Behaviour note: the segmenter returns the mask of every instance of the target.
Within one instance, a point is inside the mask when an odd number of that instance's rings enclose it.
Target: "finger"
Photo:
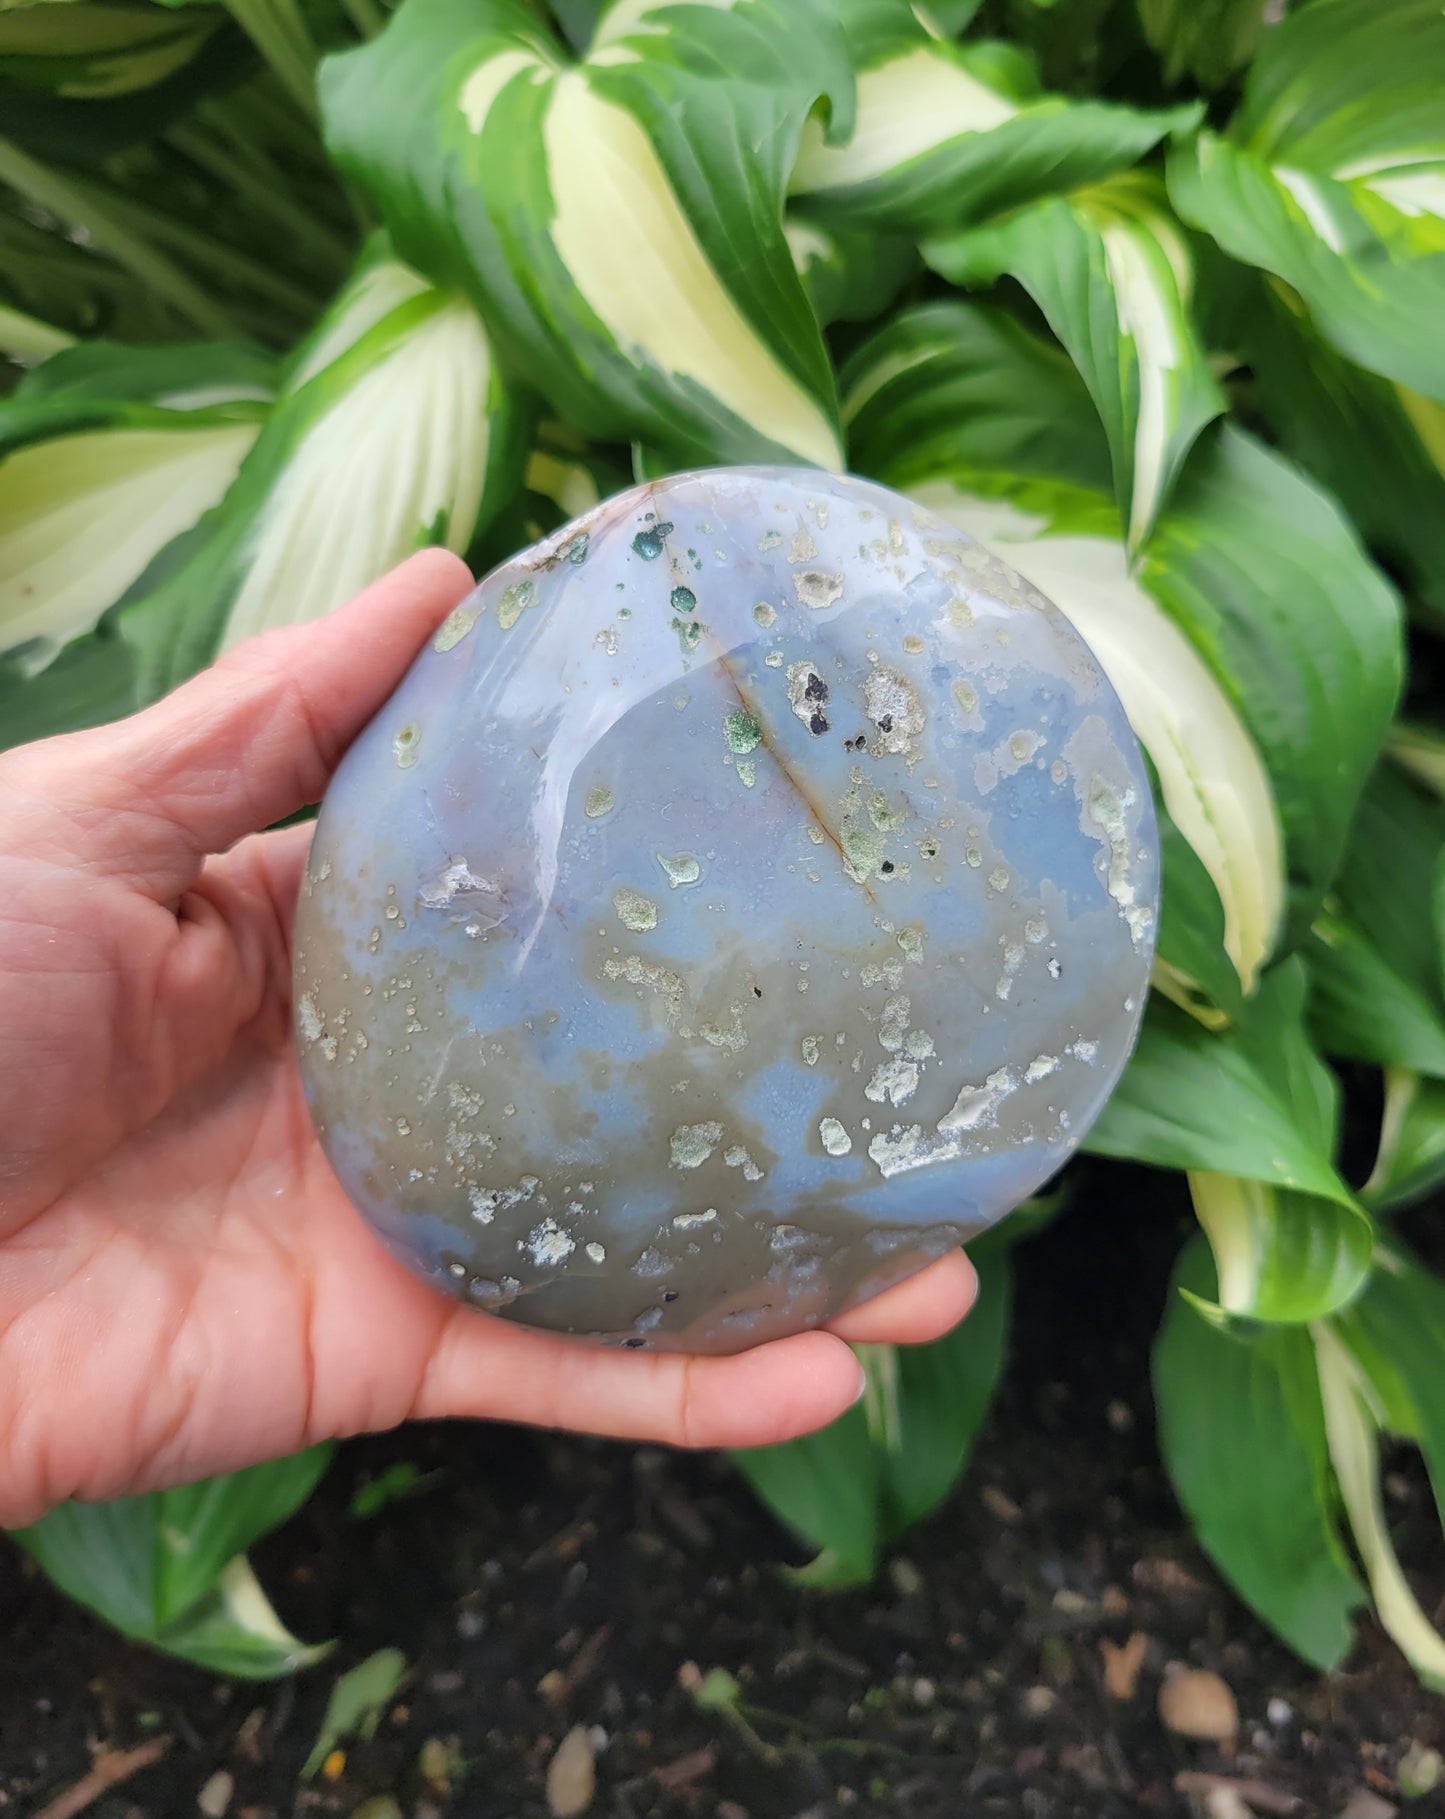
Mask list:
[[[827,1330],[850,1343],[920,1344],[942,1336],[962,1320],[974,1303],[978,1289],[977,1273],[962,1251],[955,1251],[834,1320]]]
[[[193,883],[204,858],[316,801],[344,750],[390,695],[422,642],[473,585],[466,564],[442,549],[421,551],[332,615],[249,639],[151,708],[105,728],[55,739],[11,755],[6,780],[39,803],[62,809],[75,837],[71,857],[90,871],[125,877],[158,900],[171,902]]]
[[[484,1417],[688,1447],[745,1447],[779,1442],[815,1430],[845,1412],[862,1394],[863,1378],[859,1365],[842,1341],[822,1332],[805,1333],[724,1358],[592,1349],[459,1307],[445,1326],[413,1412],[418,1417]]]

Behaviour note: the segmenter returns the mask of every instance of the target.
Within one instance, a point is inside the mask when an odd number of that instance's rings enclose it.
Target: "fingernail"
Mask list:
[[[859,1366],[857,1389],[849,1404],[850,1408],[857,1405],[865,1396],[868,1385],[867,1377],[863,1367]]]

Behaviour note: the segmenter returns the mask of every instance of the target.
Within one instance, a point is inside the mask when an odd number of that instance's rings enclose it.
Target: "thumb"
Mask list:
[[[173,901],[193,885],[206,857],[318,800],[342,753],[388,697],[423,641],[474,584],[465,563],[442,549],[426,549],[413,556],[348,604],[320,620],[260,635],[241,644],[154,706],[107,727],[53,739],[9,754],[3,765],[11,793],[45,812],[45,847],[92,874],[118,876],[160,901]]]

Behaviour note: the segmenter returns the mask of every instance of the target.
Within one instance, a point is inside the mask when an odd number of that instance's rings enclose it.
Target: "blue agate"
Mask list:
[[[491,573],[445,623],[341,764],[323,804],[298,911],[295,1020],[305,1091],[321,1141],[344,1189],[392,1252],[435,1285],[501,1317],[623,1345],[727,1352],[822,1322],[985,1228],[1038,1188],[1076,1148],[1116,1082],[1137,1032],[1152,957],[1160,859],[1147,773],[1119,703],[1088,649],[1056,609],[988,550],[911,501],[869,482],[807,470],[744,468],[684,474],[615,497]]]

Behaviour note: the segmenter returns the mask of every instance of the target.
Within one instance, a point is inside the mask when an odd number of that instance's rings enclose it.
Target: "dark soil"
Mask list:
[[[546,1814],[546,1766],[572,1726],[590,1726],[598,1757],[593,1814],[618,1819],[818,1819],[838,1812],[906,1819],[990,1814],[1046,1819],[1265,1812],[1380,1819],[1403,1802],[1395,1774],[1407,1747],[1445,1745],[1445,1704],[1425,1693],[1371,1623],[1345,1672],[1328,1681],[1301,1666],[1236,1602],[1191,1541],[1156,1461],[1147,1390],[1147,1350],[1188,1213],[1173,1182],[1148,1173],[1096,1168],[1076,1209],[1020,1251],[1012,1366],[970,1471],[942,1511],[910,1536],[873,1589],[839,1594],[800,1591],[778,1569],[806,1556],[753,1500],[725,1460],[462,1425],[413,1429],[345,1447],[312,1505],[253,1556],[283,1618],[303,1637],[341,1639],[330,1661],[290,1684],[228,1684],[120,1641],[52,1591],[9,1547],[0,1545],[0,1813],[34,1814],[83,1777],[98,1754],[164,1743],[164,1752],[89,1805],[93,1819],[193,1816],[203,1787],[235,1819],[330,1813],[378,1819],[523,1819]],[[411,1669],[372,1741],[348,1743],[310,1787],[298,1780],[337,1673],[387,1644],[403,1649]],[[1177,1661],[1216,1671],[1238,1696],[1242,1732],[1235,1752],[1172,1736],[1155,1711],[1165,1667]],[[1428,1610],[1445,1598],[1445,1561],[1427,1485],[1409,1458],[1387,1475],[1387,1508],[1399,1547]],[[355,1490],[400,1460],[422,1472],[411,1492],[366,1521],[347,1514]],[[1106,1648],[1144,1637],[1134,1696],[1110,1697],[1103,1675]],[[732,1712],[701,1708],[691,1689],[714,1667],[735,1675],[742,1697]],[[1407,1806],[1412,1816],[1445,1810],[1433,1794]]]

